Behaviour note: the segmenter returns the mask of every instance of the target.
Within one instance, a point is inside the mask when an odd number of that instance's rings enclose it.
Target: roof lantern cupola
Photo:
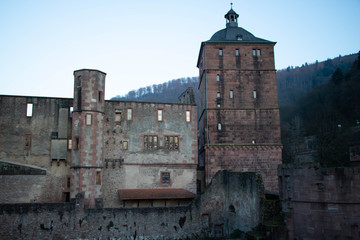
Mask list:
[[[226,25],[227,29],[229,27],[238,27],[238,24],[237,20],[239,16],[232,8],[232,2],[231,4],[231,8],[227,13],[225,16],[226,20]]]

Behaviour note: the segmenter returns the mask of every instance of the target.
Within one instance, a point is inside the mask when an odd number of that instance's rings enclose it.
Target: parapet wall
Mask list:
[[[257,226],[260,220],[260,199],[263,194],[263,187],[261,177],[254,173],[241,173],[221,171],[216,176],[204,194],[195,199],[192,204],[186,207],[156,208],[118,208],[84,209],[84,202],[83,195],[79,194],[70,203],[14,204],[0,204],[0,233],[1,239],[91,239],[95,238],[112,239],[206,239],[210,237],[221,237],[228,236],[236,229],[246,232]]]
[[[290,165],[281,165],[278,170],[279,178],[280,197],[283,210],[286,214],[287,225],[290,239],[360,239],[360,168],[332,168],[322,169],[315,165],[306,164],[308,165],[297,166],[289,164]]]

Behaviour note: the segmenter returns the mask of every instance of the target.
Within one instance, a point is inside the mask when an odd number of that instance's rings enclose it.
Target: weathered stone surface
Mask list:
[[[287,227],[289,231],[289,239],[359,239],[360,237],[360,168],[333,168],[323,169],[315,165],[308,164],[304,165],[293,165],[289,164],[279,166],[279,180],[280,196],[283,210],[286,214]]]

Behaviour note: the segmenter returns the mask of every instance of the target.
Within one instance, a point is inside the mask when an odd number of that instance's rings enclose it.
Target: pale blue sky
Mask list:
[[[176,78],[198,76],[196,63],[201,42],[207,40],[217,31],[225,27],[224,15],[230,8],[230,0],[155,0],[149,1],[97,0],[0,0],[0,94],[13,95],[73,97],[73,70],[85,68],[97,69],[107,73],[106,84],[106,99],[126,93],[131,90],[150,85],[162,83]],[[305,0],[301,1],[287,0],[234,0],[233,9],[240,15],[238,24],[258,37],[277,42],[275,49],[275,63],[277,69],[301,65],[306,62],[311,63],[317,60],[321,61],[341,55],[356,53],[360,50],[360,0]]]

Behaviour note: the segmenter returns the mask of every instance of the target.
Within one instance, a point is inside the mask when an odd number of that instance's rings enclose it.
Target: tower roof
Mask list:
[[[215,33],[207,42],[236,42],[240,43],[242,42],[247,43],[251,42],[256,43],[271,43],[270,41],[263,39],[255,37],[253,34],[244,29],[240,27],[238,27],[238,19],[239,15],[232,8],[225,14],[226,24],[226,28],[223,29]]]

